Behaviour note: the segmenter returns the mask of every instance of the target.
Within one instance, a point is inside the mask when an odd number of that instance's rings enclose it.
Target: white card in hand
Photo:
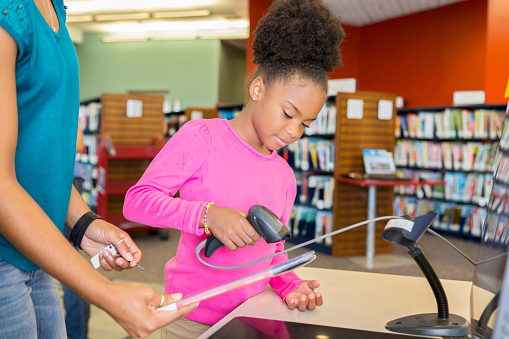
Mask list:
[[[90,260],[96,270],[100,266],[99,257],[100,254],[106,250],[108,250],[113,256],[117,253],[114,246],[111,244],[109,244],[109,245],[92,257],[91,260]]]

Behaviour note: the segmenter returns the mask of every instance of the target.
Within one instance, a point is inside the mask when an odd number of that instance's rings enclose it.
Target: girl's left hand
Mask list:
[[[319,280],[303,281],[297,288],[286,296],[285,300],[289,309],[293,310],[297,307],[301,311],[305,311],[306,309],[313,310],[318,306],[321,306],[323,303],[323,298],[320,292],[316,292],[315,294],[314,290],[320,286]]]

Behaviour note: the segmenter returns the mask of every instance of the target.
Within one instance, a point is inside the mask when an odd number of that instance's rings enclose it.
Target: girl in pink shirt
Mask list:
[[[248,88],[250,99],[240,114],[230,121],[223,119],[194,120],[187,123],[173,136],[152,162],[138,183],[127,192],[124,205],[124,216],[130,220],[155,227],[171,227],[182,231],[176,256],[167,262],[165,269],[166,293],[181,292],[186,296],[241,278],[287,260],[285,254],[240,269],[220,270],[203,265],[195,256],[195,247],[207,237],[206,228],[224,244],[206,261],[216,266],[237,266],[282,251],[284,246],[283,242],[267,244],[246,220],[246,213],[252,205],[265,205],[287,225],[296,193],[296,184],[292,168],[275,152],[280,148],[294,142],[302,136],[305,128],[315,120],[327,97],[327,72],[341,64],[338,48],[344,36],[339,20],[321,0],[278,0],[272,4],[269,11],[260,21],[254,34],[253,49],[254,62],[258,67]],[[303,281],[292,272],[244,287],[201,302],[195,310],[180,321],[175,322],[163,331],[163,336],[177,336],[180,331],[195,337],[252,296],[262,291],[268,282],[290,309],[311,310],[323,303],[321,293],[313,291],[321,285],[317,280]],[[174,197],[179,189],[180,198]]]

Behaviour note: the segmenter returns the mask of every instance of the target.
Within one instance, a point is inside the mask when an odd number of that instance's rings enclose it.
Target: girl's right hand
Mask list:
[[[207,213],[207,225],[215,237],[219,240],[229,249],[233,251],[239,248],[245,247],[247,245],[253,246],[261,237],[246,219],[247,214],[237,210],[228,208],[220,207],[215,205],[211,205]]]

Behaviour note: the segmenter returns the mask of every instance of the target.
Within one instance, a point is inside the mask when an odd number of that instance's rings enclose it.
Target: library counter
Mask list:
[[[323,294],[324,305],[312,311],[301,312],[297,310],[289,310],[273,290],[267,288],[261,293],[251,298],[237,308],[199,337],[199,339],[212,338],[223,338],[223,336],[214,334],[236,317],[249,317],[331,327],[349,332],[357,332],[355,338],[371,338],[375,337],[384,338],[402,338],[408,335],[394,333],[385,329],[385,324],[390,321],[408,315],[437,312],[436,300],[428,283],[424,277],[415,277],[350,271],[349,271],[303,267],[295,271],[303,279],[311,280],[315,279],[321,281],[321,287],[316,290]],[[470,296],[472,283],[465,281],[441,280],[448,298],[450,312],[470,320]],[[364,337],[358,334],[364,332]]]

